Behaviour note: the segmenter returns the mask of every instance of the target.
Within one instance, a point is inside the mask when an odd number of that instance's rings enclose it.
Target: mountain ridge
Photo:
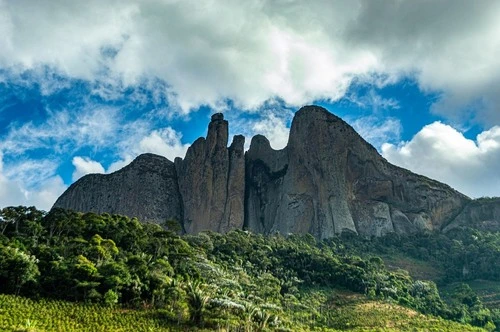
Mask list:
[[[185,233],[194,233],[207,230],[225,233],[233,229],[247,229],[261,233],[310,233],[317,238],[327,238],[347,230],[366,237],[379,236],[392,232],[404,234],[427,230],[451,229],[458,217],[457,224],[468,224],[467,220],[489,215],[491,225],[498,225],[500,217],[497,212],[489,214],[487,212],[463,214],[469,204],[474,201],[445,184],[391,164],[386,160],[348,124],[322,107],[305,106],[295,113],[287,146],[280,150],[273,150],[267,138],[259,134],[252,138],[249,150],[244,152],[244,136],[236,135],[228,148],[228,123],[220,112],[212,116],[206,138],[198,138],[188,150],[184,159],[176,158],[173,163],[166,158],[150,154],[142,155],[121,170],[108,175],[86,175],[67,189],[55,203],[54,207],[82,211],[117,213],[157,222],[174,219],[180,222]],[[481,220],[471,220],[469,224],[481,224]],[[500,206],[500,200],[492,206]]]

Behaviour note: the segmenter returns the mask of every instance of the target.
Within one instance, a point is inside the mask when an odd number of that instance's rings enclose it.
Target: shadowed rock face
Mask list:
[[[320,239],[348,230],[367,237],[378,236],[391,232],[407,234],[424,230],[443,229],[472,224],[492,229],[500,224],[500,200],[474,201],[446,185],[395,166],[385,160],[344,121],[320,107],[306,106],[297,112],[292,123],[288,146],[281,150],[273,150],[265,137],[260,135],[253,137],[249,150],[244,153],[244,136],[236,136],[228,149],[228,123],[220,113],[213,114],[206,138],[197,139],[188,150],[184,159],[176,158],[175,164],[162,157],[150,154],[142,155],[120,171],[107,175],[87,175],[75,183],[59,198],[54,206],[81,211],[118,213],[144,220],[163,221],[167,219],[178,219],[187,233],[195,233],[206,230],[221,232],[244,228],[261,233],[310,233]]]
[[[177,177],[174,164],[166,158],[152,154],[143,154],[136,158],[132,163],[120,170],[109,175],[97,174],[90,174],[83,177],[70,186],[58,199],[54,205],[55,208],[62,208],[85,212],[120,214],[146,221],[164,222],[168,219],[182,220],[182,213],[180,197],[177,181]]]

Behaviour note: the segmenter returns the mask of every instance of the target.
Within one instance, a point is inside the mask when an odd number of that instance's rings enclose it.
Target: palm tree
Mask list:
[[[186,287],[187,300],[189,306],[190,318],[193,323],[199,326],[202,323],[204,310],[210,298],[208,294],[203,290],[201,281],[197,280],[193,281],[188,280]]]

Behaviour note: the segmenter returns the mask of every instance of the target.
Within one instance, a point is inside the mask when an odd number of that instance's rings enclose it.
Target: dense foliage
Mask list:
[[[442,282],[465,281],[469,280],[480,279],[500,281],[500,232],[490,232],[480,231],[476,229],[463,227],[454,229],[446,233],[438,232],[432,232],[413,234],[406,236],[391,233],[383,237],[367,239],[343,233],[342,239],[333,239],[334,243],[340,241],[345,244],[344,249],[348,252],[382,254],[396,254],[401,253],[405,255],[426,261],[431,261],[443,268],[444,274]]]
[[[310,235],[268,236],[241,231],[233,231],[224,235],[209,232],[196,235],[178,236],[175,222],[169,220],[164,227],[116,215],[72,212],[63,210],[54,210],[48,214],[27,207],[10,207],[0,211],[0,292],[39,298],[51,298],[97,304],[110,307],[151,309],[162,322],[181,326],[186,324],[216,328],[258,330],[273,328],[296,330],[302,328],[349,328],[362,318],[344,314],[338,295],[350,292],[367,299],[402,305],[423,313],[494,329],[492,313],[462,287],[456,290],[457,297],[448,304],[441,298],[435,283],[428,281],[415,280],[405,271],[388,271],[379,257],[362,258],[353,252],[365,242],[359,239],[334,239],[318,242]],[[352,321],[338,322],[343,316]]]

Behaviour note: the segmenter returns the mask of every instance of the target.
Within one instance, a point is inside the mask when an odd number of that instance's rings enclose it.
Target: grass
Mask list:
[[[113,309],[95,305],[82,304],[51,300],[34,300],[8,295],[0,295],[0,331],[28,331],[32,332],[45,331],[158,331],[171,331],[170,327],[164,326],[160,320],[156,318],[149,311]]]
[[[478,280],[468,281],[469,286],[476,292],[486,307],[494,309],[500,309],[500,281]]]
[[[410,275],[415,279],[420,280],[431,280],[436,282],[441,279],[445,275],[444,271],[434,264],[433,263],[417,259],[403,255],[403,254],[392,253],[389,255],[383,255],[381,256],[388,270],[394,271],[395,270],[400,269],[408,271]]]
[[[51,300],[34,300],[16,296],[0,294],[0,331],[23,332],[68,331],[178,331],[200,330],[191,326],[170,325],[159,318],[158,311],[154,310],[126,310],[118,308],[114,309],[92,304],[82,304]],[[288,311],[289,331],[308,331],[312,325],[318,326],[317,331],[466,331],[484,331],[484,330],[441,319],[420,314],[413,310],[398,305],[376,301],[371,301],[360,295],[351,292],[328,289],[310,289],[304,291],[301,296],[302,300],[309,300],[311,306],[317,306],[318,312],[300,317],[300,313]]]
[[[401,331],[448,331],[452,332],[459,331],[486,331],[482,329],[450,321],[437,317],[423,315],[414,310],[396,304],[373,300],[369,300],[360,294],[344,291],[325,288],[306,288],[302,290],[301,301],[317,308],[318,314],[311,314],[307,317],[299,317],[295,316],[295,320],[304,331],[307,325],[323,326],[323,331],[388,331],[392,332]],[[315,324],[310,324],[312,320]]]
[[[485,331],[482,329],[457,323],[438,318],[423,315],[413,310],[398,305],[371,301],[350,305],[337,309],[332,313],[331,326],[340,330],[363,331],[454,331]]]

